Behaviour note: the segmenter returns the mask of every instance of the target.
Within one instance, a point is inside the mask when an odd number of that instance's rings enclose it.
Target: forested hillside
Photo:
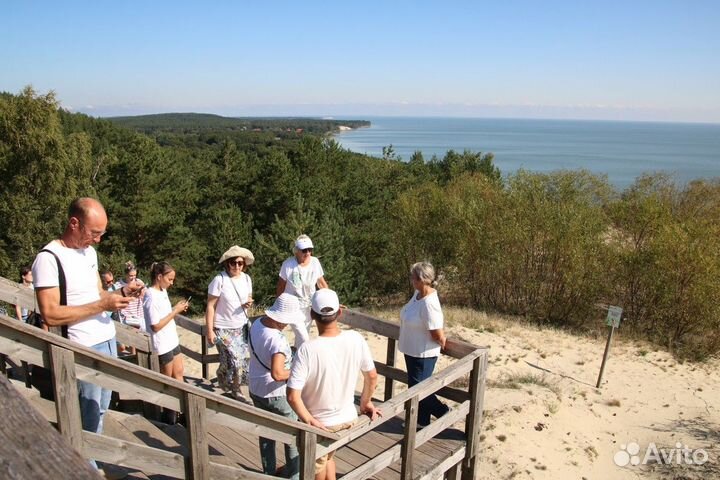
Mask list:
[[[219,255],[233,243],[251,248],[257,259],[251,270],[257,302],[270,302],[281,261],[291,254],[292,240],[300,233],[311,235],[330,284],[347,305],[409,294],[408,265],[421,259],[433,262],[443,277],[441,291],[444,301],[526,316],[532,320],[582,329],[597,329],[604,314],[597,303],[621,305],[625,310],[624,331],[645,337],[687,356],[703,357],[720,349],[720,184],[702,180],[680,188],[661,176],[645,176],[624,192],[614,192],[605,179],[579,170],[540,175],[523,171],[501,178],[489,154],[449,151],[443,158],[426,161],[418,152],[406,163],[396,159],[389,148],[383,160],[348,152],[323,135],[338,125],[306,119],[228,119],[212,116],[179,115],[103,120],[59,110],[53,94],[41,95],[29,88],[16,95],[0,95],[0,275],[17,280],[19,266],[31,263],[37,250],[62,232],[69,200],[80,195],[96,196],[105,204],[109,217],[108,231],[98,248],[102,262],[119,274],[125,261],[134,260],[144,275],[152,261],[167,260],[177,268],[176,294],[193,295],[198,314]]]

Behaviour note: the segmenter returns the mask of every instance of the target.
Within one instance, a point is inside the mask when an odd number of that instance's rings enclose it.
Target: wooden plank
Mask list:
[[[399,339],[399,325],[395,323],[380,319],[358,311],[348,309],[344,309],[339,321],[353,327],[375,333],[393,339]],[[448,336],[445,349],[440,353],[456,358],[462,358],[470,354],[478,348],[478,347],[467,342]],[[486,350],[487,347],[480,347]]]
[[[82,424],[77,384],[74,367],[74,353],[54,345],[49,345],[49,352],[53,382],[53,389],[55,397],[55,406],[58,429],[72,447],[79,451],[82,449]]]
[[[175,315],[175,322],[177,326],[183,328],[201,336],[205,335],[206,327],[204,323],[200,323],[187,317],[183,315]]]
[[[418,413],[419,400],[417,396],[414,396],[405,402],[406,413],[405,418],[404,436],[401,449],[401,480],[410,480],[413,476],[413,455],[415,447],[415,437],[417,429]]]
[[[400,458],[401,454],[401,444],[396,444],[368,462],[343,476],[343,480],[363,480],[369,478],[376,473],[389,466]]]
[[[395,323],[373,317],[364,313],[358,311],[347,309],[343,309],[342,314],[339,319],[339,321],[353,327],[375,333],[388,338],[398,340],[399,338],[399,325]]]
[[[186,470],[189,478],[201,480],[207,477],[209,473],[209,455],[205,415],[205,399],[186,392],[184,400],[188,435],[188,447],[190,451],[190,455],[186,458]]]
[[[146,353],[152,351],[152,342],[149,334],[138,329],[115,321],[116,334],[116,338],[118,342],[124,345],[136,348],[138,350]]]
[[[14,305],[18,305],[24,308],[31,310],[35,310],[35,299],[33,290],[18,283],[14,282],[3,277],[0,277],[0,300]]]
[[[110,450],[102,461],[128,467],[136,468],[148,474],[165,475],[182,478],[191,478],[185,476],[182,456],[150,447],[144,446],[100,436],[87,432],[83,432],[86,437],[95,437],[87,440],[88,450],[93,451],[96,458],[100,459],[99,452]],[[244,470],[239,467],[234,467],[210,462],[207,478],[227,480],[236,479],[259,480],[266,480],[276,478]]]
[[[240,463],[247,468],[254,469],[260,472],[262,469],[258,443],[256,437],[251,437],[236,430],[222,425],[210,425],[210,434],[225,444],[227,448],[231,449],[240,460]]]
[[[475,358],[469,386],[471,397],[470,410],[466,420],[466,425],[465,430],[467,437],[467,444],[465,457],[463,458],[462,480],[473,480],[479,463],[479,450],[485,386],[485,381],[487,369],[487,352],[483,352],[479,357]]]
[[[396,344],[396,340],[392,338],[388,338],[387,341],[386,364],[387,367],[395,367],[396,356],[397,348]],[[384,393],[384,401],[388,401],[392,398],[393,394],[393,378],[386,376],[385,380]]]
[[[71,447],[63,436],[51,426],[43,416],[29,404],[4,376],[0,376],[0,429],[0,457],[2,465],[3,478],[25,479],[46,478],[67,478],[85,480],[95,480],[99,478],[96,471],[91,468],[87,460],[77,451]],[[23,446],[32,446],[38,448],[23,448]],[[46,448],[49,444],[53,448]]]
[[[386,377],[386,383],[388,378],[402,383],[407,385],[407,374],[405,371],[392,367],[386,365],[379,362],[375,362],[377,373]],[[470,399],[470,394],[463,390],[451,387],[444,387],[434,393],[435,394],[457,402],[461,402]],[[388,401],[389,399],[384,400]]]
[[[443,477],[444,473],[450,470],[461,461],[465,454],[465,447],[463,446],[439,463],[435,465],[432,469],[421,471],[415,478],[415,480],[435,480]]]
[[[317,436],[313,433],[305,431],[301,431],[299,437],[299,444],[298,448],[300,457],[300,480],[313,480],[315,477],[315,466],[316,450]]]

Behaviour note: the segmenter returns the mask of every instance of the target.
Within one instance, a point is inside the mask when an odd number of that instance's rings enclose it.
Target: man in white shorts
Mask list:
[[[319,336],[302,344],[295,357],[287,387],[288,402],[301,421],[322,429],[335,432],[352,427],[358,416],[354,403],[355,386],[359,370],[363,376],[363,388],[360,401],[360,412],[367,415],[373,420],[382,414],[371,401],[377,382],[377,374],[368,344],[358,332],[340,330],[337,320],[341,313],[339,301],[336,293],[329,289],[320,289],[313,295],[311,314],[318,328]],[[315,471],[315,480],[336,480],[334,451],[316,460]]]

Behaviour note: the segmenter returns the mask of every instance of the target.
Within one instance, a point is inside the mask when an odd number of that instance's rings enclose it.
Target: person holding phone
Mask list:
[[[172,306],[168,296],[168,288],[174,284],[176,273],[174,269],[169,263],[163,261],[151,264],[151,287],[146,290],[143,303],[144,317],[144,328],[151,336],[154,350],[159,354],[160,372],[179,381],[184,381],[184,368],[182,356],[180,352],[179,339],[174,318],[179,314],[186,312],[189,306],[189,300],[181,300]]]
[[[208,344],[217,346],[220,358],[217,376],[219,386],[236,399],[247,401],[241,391],[241,385],[247,385],[248,359],[249,350],[247,340],[249,322],[247,311],[253,304],[251,278],[244,270],[254,262],[254,256],[250,250],[235,245],[228,249],[220,258],[218,263],[222,269],[213,279],[209,285],[206,313]]]

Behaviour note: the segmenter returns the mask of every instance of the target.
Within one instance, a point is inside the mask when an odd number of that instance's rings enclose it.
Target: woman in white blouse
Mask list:
[[[208,298],[205,318],[207,327],[208,344],[217,346],[220,360],[217,372],[218,384],[225,392],[229,392],[236,399],[244,399],[240,389],[242,384],[247,384],[248,359],[247,328],[249,328],[247,310],[253,303],[251,277],[245,273],[246,267],[254,263],[254,256],[250,250],[234,245],[220,257],[219,263],[224,270],[215,276],[208,287]]]
[[[441,350],[445,347],[446,339],[443,329],[443,315],[435,286],[435,271],[431,264],[424,262],[419,262],[412,266],[410,272],[410,280],[415,291],[412,297],[400,312],[400,328],[399,349],[404,355],[406,363],[408,376],[408,386],[411,387],[431,376]],[[431,416],[440,417],[449,411],[448,407],[433,394],[419,402],[418,425],[422,427],[429,425]]]

